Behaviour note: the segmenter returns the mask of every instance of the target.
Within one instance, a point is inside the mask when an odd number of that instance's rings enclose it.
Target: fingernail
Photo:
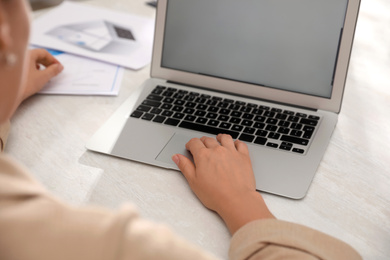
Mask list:
[[[172,160],[174,161],[176,165],[178,165],[180,160],[179,156],[176,154],[172,156]]]

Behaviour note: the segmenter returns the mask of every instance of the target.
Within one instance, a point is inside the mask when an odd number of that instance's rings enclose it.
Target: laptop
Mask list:
[[[219,133],[226,133],[247,143],[249,149],[255,175],[257,190],[295,199],[301,199],[306,195],[331,138],[341,107],[352,45],[361,0],[239,0],[158,0],[151,75],[124,103],[94,135],[86,144],[89,150],[170,169],[178,169],[171,159],[172,154],[179,153],[192,157],[184,145],[193,137],[209,136],[214,137]]]

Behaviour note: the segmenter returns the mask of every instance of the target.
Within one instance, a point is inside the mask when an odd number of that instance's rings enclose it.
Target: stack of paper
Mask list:
[[[43,89],[41,93],[70,94],[92,94],[117,95],[124,70],[121,66],[136,70],[150,63],[152,52],[154,21],[151,19],[89,6],[83,4],[71,2],[65,2],[34,21],[32,31],[31,44],[49,49],[64,66],[64,71]]]

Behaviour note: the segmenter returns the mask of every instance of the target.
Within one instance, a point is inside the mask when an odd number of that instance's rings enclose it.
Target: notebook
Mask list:
[[[86,145],[89,150],[170,169],[178,169],[171,159],[172,154],[181,153],[191,158],[191,154],[185,149],[185,143],[194,137],[209,136],[214,137],[219,133],[227,133],[247,143],[254,169],[257,190],[299,200],[306,195],[331,138],[341,107],[350,56],[360,3],[360,0],[213,0],[158,0],[151,77],[140,86],[93,136]]]

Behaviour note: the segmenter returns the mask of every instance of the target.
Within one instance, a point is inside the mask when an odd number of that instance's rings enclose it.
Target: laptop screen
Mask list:
[[[326,98],[331,97],[336,62],[341,35],[343,28],[348,0],[195,0],[168,0],[161,67],[237,81]]]

